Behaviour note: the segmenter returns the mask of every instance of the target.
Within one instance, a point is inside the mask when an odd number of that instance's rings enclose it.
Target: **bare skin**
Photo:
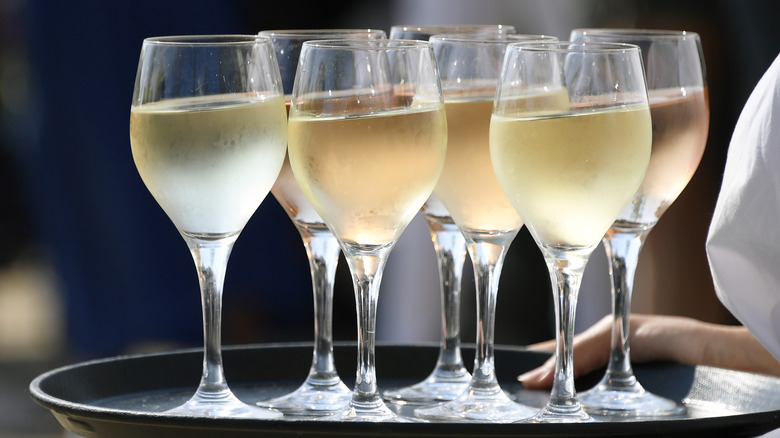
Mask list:
[[[780,362],[771,355],[745,327],[707,323],[691,318],[673,316],[632,314],[630,322],[631,362],[670,361],[692,365],[705,365],[771,375],[780,376]],[[611,331],[611,315],[608,315],[588,329],[574,337],[574,377],[586,374],[606,365],[609,355]],[[550,388],[553,382],[554,356],[541,366],[517,377],[527,388],[537,389]],[[530,350],[555,351],[555,339],[528,346]]]

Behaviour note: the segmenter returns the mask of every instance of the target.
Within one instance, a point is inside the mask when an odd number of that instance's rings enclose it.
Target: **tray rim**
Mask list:
[[[375,431],[378,424],[386,431],[407,434],[413,427],[416,433],[425,434],[435,432],[444,436],[474,435],[490,426],[491,436],[559,436],[601,434],[606,425],[614,430],[604,436],[635,435],[637,424],[646,429],[639,435],[662,433],[666,435],[678,433],[690,436],[691,431],[713,430],[718,431],[735,425],[737,419],[742,424],[752,424],[759,432],[764,433],[780,428],[780,409],[754,412],[745,412],[727,416],[699,418],[684,418],[660,420],[643,420],[632,422],[563,423],[549,424],[520,423],[498,424],[476,423],[338,423],[325,420],[270,420],[173,416],[151,411],[137,411],[103,407],[59,398],[44,391],[40,386],[49,379],[74,369],[137,359],[142,360],[154,357],[202,353],[202,348],[195,347],[154,352],[119,355],[63,365],[45,372],[34,378],[29,385],[30,396],[37,404],[51,411],[60,422],[81,419],[125,424],[193,428],[227,429],[238,431],[272,432],[293,424],[310,428],[327,424],[337,433],[344,431],[344,424],[355,433]],[[224,346],[223,351],[239,350],[306,348],[311,350],[313,342],[282,342]],[[377,347],[424,348],[439,348],[439,343],[420,343],[402,344],[391,342],[376,342]],[[533,351],[521,346],[507,345],[495,345],[495,350],[550,356],[545,352]],[[334,341],[334,347],[355,347],[355,341]],[[768,377],[780,381],[778,377],[732,370],[724,370],[729,372]],[[463,343],[463,349],[474,348],[474,344]],[[703,369],[716,367],[694,366]]]

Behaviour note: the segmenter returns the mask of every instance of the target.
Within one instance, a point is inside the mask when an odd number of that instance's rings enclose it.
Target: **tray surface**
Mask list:
[[[456,423],[345,423],[289,418],[273,420],[224,419],[172,416],[161,413],[183,402],[192,395],[200,378],[203,351],[195,349],[105,359],[72,365],[47,372],[36,378],[30,385],[31,395],[36,402],[51,411],[64,428],[84,437],[114,438],[133,437],[221,437],[307,436],[314,437],[337,436],[524,437],[557,436],[692,436],[717,434],[721,436],[757,436],[780,427],[780,378],[708,367],[661,363],[636,365],[635,374],[647,390],[682,403],[688,410],[682,418],[626,422],[604,421],[585,424],[543,424],[523,423],[501,424]],[[226,377],[235,395],[249,403],[291,392],[304,380],[311,362],[312,346],[307,344],[272,344],[224,348],[223,355]],[[377,379],[380,390],[412,384],[426,377],[436,363],[438,345],[380,345],[376,347]],[[546,403],[550,392],[525,390],[516,380],[517,375],[544,362],[549,354],[527,351],[520,347],[495,346],[495,362],[499,380],[505,392],[522,403],[540,408]],[[338,343],[335,348],[336,365],[343,380],[350,386],[354,380],[356,357],[355,345]],[[603,374],[601,370],[577,380],[577,390],[582,391],[595,384]],[[473,360],[473,346],[462,347],[467,365]],[[404,407],[397,412],[405,415]]]

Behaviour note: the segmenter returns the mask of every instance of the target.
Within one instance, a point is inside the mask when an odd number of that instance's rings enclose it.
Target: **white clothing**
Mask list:
[[[707,252],[717,294],[720,300],[745,327],[780,361],[780,57],[779,55],[759,82],[746,103],[735,128],[729,147],[724,176],[707,239]]]

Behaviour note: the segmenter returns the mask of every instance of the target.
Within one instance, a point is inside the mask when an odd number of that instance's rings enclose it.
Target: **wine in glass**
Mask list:
[[[280,75],[270,39],[256,36],[227,36],[150,37],[143,42],[134,90],[130,120],[130,137],[134,161],[144,183],[179,231],[190,249],[198,271],[203,309],[204,348],[203,371],[199,387],[190,400],[167,413],[200,416],[278,418],[282,413],[245,404],[233,395],[225,380],[221,352],[222,293],[228,258],[235,241],[249,219],[267,195],[281,168],[286,148],[287,127]]]
[[[615,418],[631,419],[641,417],[678,416],[685,413],[684,406],[646,391],[635,377],[630,360],[629,326],[632,292],[639,254],[648,235],[663,214],[688,184],[701,160],[707,140],[709,117],[706,75],[700,39],[696,32],[632,29],[574,29],[571,34],[571,40],[618,42],[634,44],[641,48],[646,74],[653,131],[652,149],[649,167],[641,186],[621,212],[603,239],[604,246],[610,263],[613,318],[610,357],[605,375],[595,387],[580,394],[580,400],[589,412]]]
[[[401,420],[385,404],[377,389],[375,362],[375,336],[377,301],[383,270],[391,250],[405,228],[432,192],[443,166],[446,149],[446,123],[439,79],[432,48],[429,42],[397,40],[330,40],[305,42],[301,51],[289,115],[289,158],[295,177],[304,193],[339,242],[352,273],[358,320],[358,363],[355,383],[349,406],[331,419],[339,421],[396,421]]]
[[[340,249],[337,241],[301,190],[290,167],[289,159],[286,154],[284,164],[271,192],[293,222],[302,238],[308,259],[312,279],[314,310],[314,344],[312,361],[309,372],[304,382],[293,392],[273,399],[260,401],[256,405],[276,409],[287,415],[314,416],[331,414],[345,408],[351,397],[351,390],[344,384],[339,376],[334,363],[332,325],[333,288]],[[377,39],[386,37],[385,31],[368,29],[303,29],[299,30],[269,30],[260,32],[260,36],[267,36],[273,41],[287,103],[293,87],[301,46],[305,41],[314,40],[352,38]]]
[[[635,45],[580,42],[514,43],[507,49],[490,127],[490,146],[492,162],[500,185],[524,222],[544,256],[553,286],[556,321],[556,343],[554,381],[550,397],[543,410],[529,421],[535,422],[578,422],[592,420],[578,400],[574,385],[572,348],[576,303],[583,272],[590,255],[642,182],[649,162],[651,145],[651,124],[646,85],[639,48]]]
[[[498,382],[495,371],[494,344],[494,324],[499,281],[504,259],[514,238],[524,224],[502,190],[495,175],[491,161],[489,143],[489,131],[495,93],[507,45],[512,42],[536,40],[558,41],[553,37],[538,35],[461,34],[431,36],[440,72],[448,123],[448,147],[444,170],[435,189],[436,196],[442,202],[465,239],[473,265],[476,285],[477,323],[476,351],[472,375],[464,391],[454,399],[441,405],[415,410],[416,415],[427,420],[452,421],[511,422],[532,416],[538,410],[513,402],[503,391]]]
[[[466,243],[464,237],[440,199],[433,193],[422,207],[421,214],[429,229],[437,258],[439,272],[442,334],[437,361],[433,369],[425,379],[409,386],[384,390],[383,397],[388,401],[402,405],[422,405],[449,401],[459,396],[467,388],[472,376],[465,367],[461,352],[460,321],[461,290],[462,272],[466,257]],[[440,25],[430,26],[408,25],[397,25],[391,27],[391,39],[413,39],[428,40],[432,36],[438,34],[468,33],[473,34],[510,34],[515,32],[514,27],[502,25]]]

